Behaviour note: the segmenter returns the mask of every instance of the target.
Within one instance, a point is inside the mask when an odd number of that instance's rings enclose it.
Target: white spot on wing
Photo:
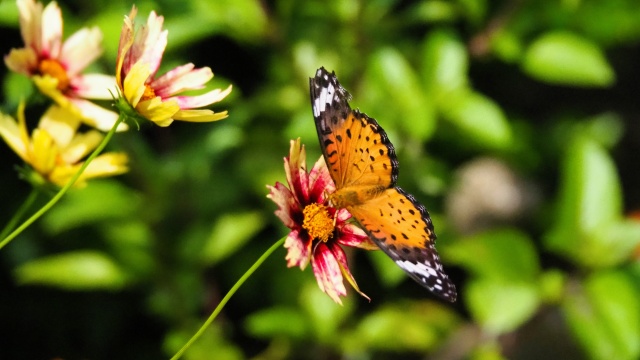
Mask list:
[[[431,267],[425,264],[421,263],[414,263],[410,261],[404,260],[396,260],[396,264],[404,270],[410,273],[416,274],[426,278],[434,277],[439,278],[437,271]]]

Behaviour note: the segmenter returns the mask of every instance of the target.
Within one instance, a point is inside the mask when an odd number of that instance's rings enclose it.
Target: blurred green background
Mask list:
[[[209,124],[175,123],[166,129],[148,125],[115,136],[108,149],[126,151],[131,158],[131,171],[122,177],[92,182],[87,188],[74,191],[0,253],[0,359],[167,359],[187,341],[239,277],[273,243],[288,232],[275,216],[264,185],[284,181],[283,158],[288,154],[289,140],[301,136],[311,164],[320,156],[309,100],[308,80],[320,65],[334,71],[353,96],[352,104],[379,121],[396,147],[400,163],[399,184],[428,207],[439,237],[437,245],[446,270],[460,290],[457,304],[444,304],[408,278],[381,252],[349,251],[351,270],[371,303],[349,290],[344,306],[337,305],[318,289],[311,271],[286,268],[284,248],[277,251],[240,290],[184,359],[541,359],[636,359],[640,357],[640,220],[640,111],[638,104],[640,69],[640,2],[633,0],[446,1],[354,0],[339,1],[169,0],[137,2],[139,24],[154,10],[164,16],[170,39],[160,73],[185,62],[211,67],[216,75],[211,88],[234,84],[233,93],[214,109],[229,109],[229,119]],[[105,53],[92,70],[113,73],[120,29],[131,2],[61,0],[67,37],[82,26],[99,26],[104,33]],[[29,194],[31,186],[17,178],[18,156],[0,145],[0,221],[3,226]],[[0,1],[1,54],[22,46],[14,1]],[[2,111],[14,115],[19,99],[34,91],[27,79],[2,69]]]

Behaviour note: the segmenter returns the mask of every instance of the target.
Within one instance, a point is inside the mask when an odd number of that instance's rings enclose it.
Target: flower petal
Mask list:
[[[343,276],[361,296],[365,297],[366,299],[370,301],[370,298],[360,290],[356,282],[349,269],[347,259],[345,254],[341,247],[337,243],[332,243],[329,247],[337,262],[340,268],[341,272]]]
[[[42,41],[39,55],[46,58],[58,59],[60,55],[63,31],[63,23],[61,11],[56,2],[54,1],[48,4],[44,9],[42,13],[42,24],[41,30]]]
[[[91,99],[112,99],[117,93],[116,78],[112,76],[101,74],[86,74],[84,75],[78,75],[71,80],[71,86],[73,89],[73,93],[79,97]]]
[[[89,101],[78,98],[73,98],[68,100],[75,111],[78,111],[83,122],[101,131],[109,131],[114,125],[118,118],[118,114],[114,112],[101,107]],[[128,125],[123,122],[118,125],[117,131],[119,132],[128,130]]]
[[[294,217],[296,213],[298,216],[303,212],[298,202],[291,191],[282,184],[276,181],[275,187],[267,185],[267,188],[271,191],[266,197],[275,202],[278,208],[275,212],[276,216],[282,221],[284,225],[291,229],[299,228]]]
[[[105,177],[117,175],[125,173],[128,171],[128,156],[124,153],[109,152],[101,155],[95,158],[87,167],[81,176],[81,179],[87,179],[99,177]]]
[[[168,126],[173,122],[173,115],[180,110],[179,107],[175,101],[163,101],[160,97],[156,97],[149,100],[141,101],[138,104],[135,108],[142,116],[154,122],[158,125],[163,127]]]
[[[65,148],[61,148],[61,157],[65,163],[72,164],[76,163],[89,154],[97,147],[104,137],[101,133],[96,130],[93,130],[83,134],[79,132]]]
[[[340,296],[346,296],[346,289],[344,285],[341,267],[334,255],[324,243],[318,243],[311,260],[313,271],[319,286],[321,290],[331,297],[336,303],[341,304]]]
[[[78,116],[71,111],[62,107],[56,105],[52,105],[41,118],[38,125],[38,128],[45,130],[54,140],[57,145],[61,148],[65,147],[70,143],[80,124],[80,120]]]
[[[39,52],[42,48],[41,46],[42,38],[41,34],[42,30],[42,17],[43,7],[42,3],[37,3],[33,0],[20,0],[16,2],[19,10],[20,29],[25,46],[31,48],[37,52]]]
[[[216,89],[200,95],[192,96],[179,96],[168,98],[171,99],[176,99],[181,109],[189,109],[201,107],[209,105],[220,101],[226,97],[232,90],[231,84],[228,88],[223,91],[220,89]]]
[[[290,141],[290,154],[288,158],[285,158],[285,171],[289,187],[295,195],[296,199],[302,204],[306,204],[309,203],[309,186],[308,175],[306,169],[306,152],[304,147],[301,143],[300,138]]]
[[[309,174],[310,201],[320,203],[325,203],[327,196],[335,191],[335,185],[331,177],[323,156],[320,157],[313,167]]]
[[[345,246],[355,247],[367,250],[379,250],[379,248],[368,236],[362,229],[357,226],[353,224],[347,223],[343,223],[337,225],[339,236],[337,240],[338,243]]]
[[[60,61],[65,67],[68,75],[71,79],[83,70],[91,63],[97,59],[102,54],[103,50],[101,44],[103,36],[99,28],[95,27],[91,28],[83,28],[75,33],[64,42],[60,56]]]
[[[31,48],[22,48],[20,49],[12,49],[9,54],[4,57],[4,60],[7,67],[14,72],[29,76],[35,72],[38,65],[36,52]]]
[[[27,162],[27,143],[23,142],[18,124],[13,118],[7,115],[0,113],[0,135],[7,144],[23,161]]]
[[[285,241],[284,246],[288,251],[285,258],[288,267],[298,266],[302,270],[304,270],[308,264],[310,259],[309,250],[309,246],[312,242],[308,240],[308,235],[304,239],[300,230],[292,230]]]
[[[28,161],[35,170],[41,174],[48,174],[56,167],[56,159],[58,158],[59,152],[58,148],[55,144],[52,137],[44,130],[36,128],[33,132],[32,141],[32,147],[29,156],[30,160]]]
[[[163,54],[167,44],[168,30],[162,30],[164,18],[152,11],[148,18],[146,26],[143,26],[135,35],[133,46],[130,51],[130,55],[133,61],[140,61],[148,65],[150,70],[150,75],[153,77],[159,68]]]
[[[192,122],[207,122],[216,121],[224,119],[228,117],[228,112],[224,111],[216,113],[211,110],[202,109],[204,110],[180,110],[176,112],[173,116],[174,121],[175,120],[187,121]]]
[[[209,67],[194,69],[194,64],[190,63],[178,67],[168,72],[154,81],[150,85],[159,96],[168,97],[186,90],[197,89],[203,88],[206,83],[213,77],[213,73]]]
[[[127,55],[133,44],[134,40],[134,20],[137,13],[137,9],[134,4],[128,17],[126,15],[120,36],[117,56],[116,71],[116,81],[119,87],[123,90],[122,76],[128,73],[131,67],[136,61],[128,61],[129,57]]]
[[[139,61],[133,65],[128,73],[127,73],[123,83],[123,95],[133,107],[137,107],[138,103],[144,94],[146,88],[145,84],[151,73],[149,66],[143,62]]]

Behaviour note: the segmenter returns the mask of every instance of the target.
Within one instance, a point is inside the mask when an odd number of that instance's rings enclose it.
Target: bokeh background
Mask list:
[[[459,301],[452,305],[438,300],[411,280],[381,252],[349,251],[351,269],[370,302],[351,291],[340,307],[319,290],[310,270],[287,269],[284,249],[278,249],[239,291],[184,359],[541,359],[637,359],[640,355],[640,172],[640,110],[638,106],[640,71],[640,3],[635,0],[541,0],[537,1],[441,0],[406,1],[396,0],[262,1],[252,0],[138,1],[140,23],[154,10],[164,16],[170,39],[161,72],[187,62],[211,67],[216,75],[211,88],[234,86],[233,94],[214,109],[230,111],[227,120],[206,124],[175,123],[166,129],[146,124],[114,137],[108,148],[129,153],[132,171],[116,178],[91,182],[87,188],[70,192],[57,206],[0,252],[0,359],[168,359],[187,341],[239,277],[269,246],[288,233],[275,216],[264,185],[284,181],[283,158],[288,154],[289,140],[301,137],[312,163],[320,156],[308,95],[308,80],[320,65],[334,71],[353,96],[352,104],[379,121],[396,147],[400,163],[399,185],[417,197],[430,211],[438,237],[437,245],[446,270],[459,289]],[[84,26],[99,26],[104,34],[104,55],[92,69],[113,74],[120,29],[132,2],[61,0],[66,36]],[[0,143],[0,222],[3,226],[32,190],[14,171],[21,160]],[[2,112],[14,115],[18,102],[35,91],[27,79],[2,67]],[[1,53],[22,45],[14,1],[0,1]],[[40,206],[51,195],[40,194]]]

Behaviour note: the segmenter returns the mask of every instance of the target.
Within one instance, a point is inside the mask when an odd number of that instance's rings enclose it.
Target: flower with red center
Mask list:
[[[101,74],[82,74],[83,70],[102,54],[102,33],[97,27],[81,29],[64,42],[62,41],[63,23],[61,12],[55,1],[43,8],[43,4],[32,0],[17,0],[21,33],[26,47],[12,50],[4,58],[5,63],[10,70],[30,77],[42,93],[50,97],[59,105],[72,111],[87,124],[103,131],[108,131],[116,122],[118,115],[85,99],[112,99],[109,89],[115,89],[115,77]],[[120,124],[117,130],[127,130],[126,124]]]
[[[275,213],[291,231],[285,241],[285,246],[288,250],[286,258],[289,267],[298,266],[303,270],[311,262],[314,274],[320,288],[336,302],[341,303],[340,296],[346,296],[346,289],[343,282],[344,277],[357,292],[368,299],[366,295],[360,291],[348,267],[347,258],[342,246],[356,247],[371,250],[378,249],[363,230],[348,221],[352,215],[345,209],[337,209],[327,204],[328,196],[335,191],[335,186],[331,178],[322,155],[308,174],[306,166],[306,152],[299,139],[291,142],[290,155],[285,160],[285,170],[289,188],[278,182],[273,186],[267,186],[270,191],[268,197],[278,205],[278,209]]]
[[[149,16],[146,25],[139,29],[134,28],[134,21],[137,11],[134,6],[125,21],[121,33],[116,64],[116,80],[121,96],[118,106],[125,111],[132,108],[138,114],[160,126],[168,126],[175,120],[195,122],[206,122],[220,120],[227,117],[227,111],[215,113],[207,109],[197,109],[220,101],[232,91],[231,85],[224,91],[217,89],[195,96],[177,95],[187,90],[201,89],[214,75],[209,67],[197,68],[191,63],[180,66],[156,78],[156,73],[160,65],[167,42],[168,30],[162,30],[163,18],[152,11]]]

